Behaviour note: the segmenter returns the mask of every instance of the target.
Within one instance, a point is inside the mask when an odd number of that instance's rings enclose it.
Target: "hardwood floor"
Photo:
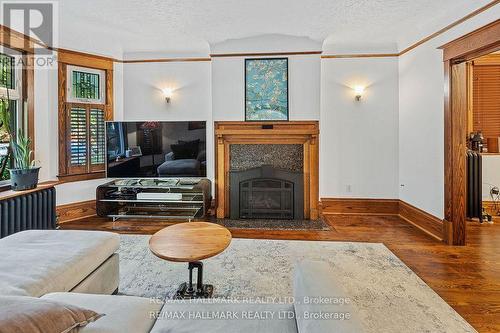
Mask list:
[[[467,245],[462,247],[448,246],[435,240],[396,216],[338,215],[326,215],[325,219],[333,228],[329,231],[276,231],[231,229],[233,237],[242,238],[352,241],[371,242],[382,242],[460,314],[480,332],[500,332],[500,224],[481,224],[474,222],[468,222]],[[172,223],[145,221],[125,221],[115,223],[115,231],[125,233],[134,233],[151,234]],[[93,217],[81,221],[62,224],[63,229],[79,229],[112,230],[113,223],[106,220]]]

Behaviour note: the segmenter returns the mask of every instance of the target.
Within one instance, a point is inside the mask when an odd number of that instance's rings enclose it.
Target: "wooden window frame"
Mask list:
[[[8,48],[20,52],[22,60],[24,66],[21,70],[22,82],[21,91],[21,95],[19,99],[20,107],[23,111],[23,116],[26,120],[25,126],[28,136],[31,140],[31,148],[33,151],[33,158],[35,158],[35,138],[34,95],[34,62],[35,46],[31,38],[27,36],[1,25],[0,26],[0,46]],[[0,187],[0,192],[10,190],[10,184],[2,184]]]
[[[90,164],[90,155],[87,156],[88,164],[85,168],[73,168],[69,167],[69,136],[68,107],[75,106],[91,109],[104,109],[104,121],[113,121],[113,61],[96,56],[69,51],[59,50],[58,59],[58,80],[59,84],[58,93],[59,106],[58,111],[59,135],[59,172],[58,177],[61,182],[69,182],[93,179],[104,178],[105,174],[104,168],[93,168]],[[97,70],[101,70],[105,72],[105,104],[83,103],[67,102],[67,96],[68,66],[77,66]],[[91,139],[88,135],[87,141]]]

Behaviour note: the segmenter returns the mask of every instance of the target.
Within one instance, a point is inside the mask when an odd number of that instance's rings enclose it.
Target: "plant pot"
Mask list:
[[[11,189],[15,191],[19,191],[32,189],[37,187],[40,167],[34,167],[27,169],[10,169],[11,183]]]

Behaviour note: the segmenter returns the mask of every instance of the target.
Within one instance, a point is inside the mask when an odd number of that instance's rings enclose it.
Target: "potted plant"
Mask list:
[[[31,139],[25,135],[20,128],[17,134],[11,127],[11,114],[9,108],[9,93],[7,88],[7,98],[0,99],[0,121],[9,135],[10,139],[10,145],[7,159],[12,153],[14,168],[9,169],[11,181],[11,190],[18,191],[32,189],[37,187],[39,171],[40,167],[36,167],[33,158],[33,152],[31,149]]]
[[[33,158],[33,151],[30,149],[31,145],[31,139],[24,135],[20,129],[18,133],[11,142],[11,145],[13,153],[15,167],[10,169],[11,183],[11,189],[16,191],[32,189],[37,187],[40,167],[36,167]]]

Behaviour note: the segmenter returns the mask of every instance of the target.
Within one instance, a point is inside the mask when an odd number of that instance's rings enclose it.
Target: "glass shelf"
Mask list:
[[[106,216],[115,220],[123,218],[146,219],[167,219],[190,220],[204,216],[210,201],[210,181],[206,179],[202,179],[198,180],[190,178],[162,179],[120,179],[109,182],[98,187],[97,192],[98,216]],[[136,198],[140,194],[153,193],[166,193],[176,193],[181,198],[175,199],[169,198],[167,195],[157,198]]]

